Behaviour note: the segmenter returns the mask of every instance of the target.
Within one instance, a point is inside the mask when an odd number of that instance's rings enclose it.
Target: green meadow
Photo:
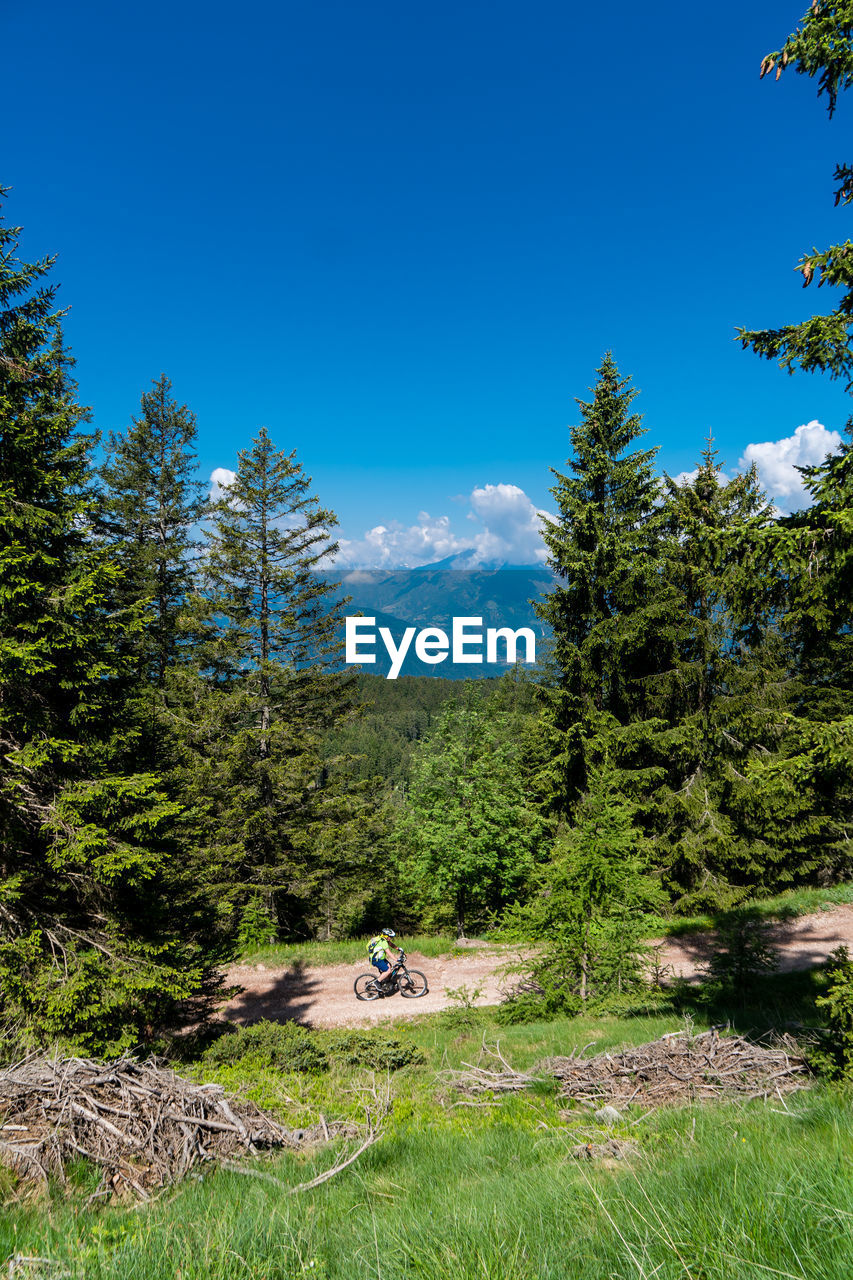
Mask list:
[[[735,1029],[759,1032],[784,1018],[810,1024],[823,975],[817,972],[764,979],[738,1008],[671,1001],[610,1015],[501,1027],[491,1011],[457,1009],[372,1033],[379,1053],[393,1048],[408,1065],[388,1072],[352,1064],[339,1031],[312,1033],[331,1063],[325,1072],[282,1072],[251,1056],[220,1064],[205,1059],[177,1064],[179,1070],[247,1094],[295,1126],[315,1123],[320,1116],[357,1119],[374,1090],[390,1089],[394,1101],[384,1136],[351,1166],[312,1191],[289,1191],[330,1168],[352,1146],[343,1139],[313,1150],[259,1157],[240,1166],[273,1178],[226,1170],[201,1171],[147,1203],[86,1207],[99,1174],[83,1164],[71,1170],[71,1187],[35,1193],[7,1181],[0,1230],[0,1259],[25,1259],[9,1275],[121,1280],[292,1280],[304,1276],[364,1280],[603,1280],[608,1279],[755,1280],[760,1276],[847,1280],[853,1265],[853,1101],[848,1090],[816,1082],[783,1100],[736,1101],[650,1111],[632,1104],[611,1128],[583,1108],[565,1105],[549,1077],[523,1093],[473,1102],[453,1089],[446,1072],[476,1061],[483,1045],[497,1045],[513,1066],[528,1070],[542,1059],[585,1047],[588,1054],[651,1040],[669,1031],[727,1020]],[[623,1159],[578,1159],[577,1147],[613,1137],[628,1145]]]

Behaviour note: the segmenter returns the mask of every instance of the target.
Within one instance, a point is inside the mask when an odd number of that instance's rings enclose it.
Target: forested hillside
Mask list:
[[[410,928],[502,929],[505,937],[548,939],[527,979],[541,1006],[569,1011],[640,980],[639,951],[645,913],[732,909],[757,894],[849,877],[853,815],[853,451],[850,434],[835,454],[803,472],[808,505],[782,516],[762,494],[754,468],[728,479],[711,440],[695,442],[695,469],[679,482],[658,472],[654,439],[638,413],[631,381],[607,352],[567,439],[567,462],[551,458],[556,515],[543,522],[548,570],[535,608],[554,639],[534,678],[516,670],[496,680],[384,679],[342,667],[339,637],[346,604],[333,587],[335,513],[323,506],[291,445],[260,429],[241,451],[236,476],[208,499],[196,477],[196,418],[162,373],[153,378],[125,428],[100,437],[79,399],[58,305],[53,258],[28,263],[18,253],[20,227],[0,226],[0,738],[0,1012],[41,1038],[62,1037],[100,1053],[142,1043],[236,950],[274,940],[355,935],[390,919]],[[787,364],[849,377],[849,292],[837,312],[788,329],[742,334],[744,344]],[[780,58],[822,78],[832,111],[848,71],[824,62],[800,34]],[[802,275],[849,287],[846,247],[802,259]],[[853,198],[848,170],[839,169],[839,201]]]

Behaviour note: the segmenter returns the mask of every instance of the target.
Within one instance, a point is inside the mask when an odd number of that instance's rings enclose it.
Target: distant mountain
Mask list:
[[[504,640],[497,641],[498,662],[488,663],[485,640],[486,630],[530,628],[535,636],[537,661],[548,632],[532,605],[555,585],[551,571],[541,566],[501,566],[467,568],[461,556],[454,556],[433,564],[411,569],[383,570],[324,570],[321,575],[334,586],[337,599],[350,598],[345,610],[348,617],[359,614],[375,618],[375,663],[363,668],[375,674],[387,674],[391,667],[391,660],[379,634],[379,627],[387,627],[398,647],[407,628],[438,628],[451,637],[454,618],[481,618],[483,637],[482,663],[454,663],[452,651],[443,661],[432,664],[423,662],[415,655],[413,641],[398,674],[439,676],[458,679],[498,675],[507,669]],[[525,644],[520,644],[519,655],[525,657]],[[477,653],[476,645],[470,645],[467,652]]]

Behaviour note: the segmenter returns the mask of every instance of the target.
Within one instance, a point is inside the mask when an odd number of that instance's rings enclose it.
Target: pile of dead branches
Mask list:
[[[695,1035],[688,1031],[672,1033],[658,1040],[613,1054],[605,1052],[587,1059],[582,1049],[567,1057],[553,1058],[538,1063],[530,1073],[514,1069],[497,1046],[482,1045],[478,1062],[462,1064],[464,1069],[445,1072],[443,1077],[459,1092],[480,1099],[523,1090],[550,1077],[561,1082],[560,1095],[595,1109],[605,1105],[624,1106],[634,1102],[647,1106],[675,1105],[735,1095],[757,1098],[781,1096],[804,1086],[808,1068],[792,1042],[781,1042],[774,1046],[759,1045],[741,1036],[723,1036],[715,1029]]]
[[[669,1034],[658,1040],[613,1054],[604,1052],[588,1059],[576,1057],[556,1058],[539,1065],[561,1082],[560,1096],[594,1107],[625,1106],[633,1102],[655,1107],[738,1095],[750,1098],[780,1097],[804,1086],[808,1068],[792,1043],[782,1042],[773,1047],[755,1043],[739,1035],[721,1036],[716,1029],[694,1035],[687,1031]]]
[[[184,1176],[201,1161],[223,1162],[265,1149],[299,1146],[305,1142],[333,1136],[325,1120],[318,1130],[287,1130],[249,1101],[227,1097],[219,1084],[196,1084],[180,1077],[154,1058],[141,1062],[129,1057],[109,1064],[78,1058],[55,1058],[33,1055],[0,1072],[0,1160],[23,1178],[47,1180],[52,1175],[64,1183],[66,1163],[82,1156],[104,1170],[97,1196],[130,1191],[141,1197]]]

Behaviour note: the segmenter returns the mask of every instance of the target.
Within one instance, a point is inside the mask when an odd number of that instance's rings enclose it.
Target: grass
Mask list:
[[[69,1187],[27,1196],[0,1169],[0,1271],[15,1255],[49,1260],[20,1269],[32,1280],[293,1280],[670,1280],[754,1280],[771,1276],[808,1280],[846,1280],[853,1272],[853,1092],[818,1085],[785,1101],[736,1102],[650,1112],[630,1106],[612,1131],[599,1125],[586,1109],[565,1107],[551,1080],[485,1107],[460,1106],[441,1070],[475,1061],[483,1041],[495,1043],[518,1069],[586,1045],[591,1053],[649,1041],[692,1020],[698,1028],[723,1021],[744,1032],[816,1023],[815,997],[826,982],[822,971],[762,977],[737,998],[686,986],[614,1013],[502,1027],[488,1008],[450,1010],[379,1030],[420,1049],[424,1062],[393,1073],[394,1109],[386,1135],[351,1168],[313,1192],[296,1194],[232,1171],[200,1171],[147,1206],[85,1207],[99,1176],[82,1162],[71,1171]],[[308,1127],[321,1112],[329,1118],[360,1117],[363,1091],[375,1076],[333,1057],[329,1071],[285,1074],[244,1060],[215,1067],[199,1063],[178,1069],[246,1094],[296,1127]],[[334,1146],[247,1162],[294,1187],[330,1167],[341,1149]],[[622,1162],[573,1159],[575,1147],[612,1134],[638,1143],[638,1152]],[[767,902],[767,914],[802,909],[847,898],[786,895]],[[452,947],[452,939],[431,939],[438,955]],[[317,1032],[324,1044],[333,1045],[334,1032]]]
[[[249,965],[263,964],[268,967],[283,967],[298,963],[310,966],[353,964],[367,961],[366,938],[324,941],[309,941],[291,944],[277,943],[245,951],[237,959],[238,963]],[[456,938],[449,935],[416,935],[401,937],[400,941],[408,953],[417,952],[429,958],[452,954],[462,957],[476,953],[473,949],[458,945]]]
[[[40,1209],[11,1206],[0,1223],[0,1260],[16,1252],[50,1258],[53,1271],[93,1280],[287,1280],[309,1276],[332,1280],[622,1280],[750,1280],[773,1274],[804,1280],[846,1280],[852,1265],[853,1180],[850,1176],[853,1112],[848,1096],[820,1090],[790,1101],[788,1111],[758,1103],[661,1112],[630,1130],[642,1143],[639,1157],[610,1166],[573,1160],[570,1151],[590,1133],[588,1120],[540,1127],[549,1099],[524,1101],[510,1098],[485,1119],[468,1113],[463,1127],[423,1129],[403,1122],[344,1175],[311,1193],[290,1197],[279,1189],[226,1170],[183,1185],[146,1209],[88,1212],[58,1198]],[[291,1185],[329,1166],[334,1152],[324,1151],[305,1163],[289,1155],[262,1165]]]
[[[354,964],[366,959],[366,938],[325,941],[310,941],[290,944],[276,943],[247,950],[237,957],[237,963],[279,968],[299,963],[308,966]],[[853,882],[823,888],[797,888],[770,897],[748,900],[741,905],[769,919],[788,919],[841,905],[853,904]],[[652,917],[649,921],[650,934],[675,938],[688,934],[715,929],[719,918],[711,914],[699,914],[687,917]],[[450,935],[415,935],[401,938],[407,952],[418,952],[428,958],[452,954],[460,958],[474,953],[473,949],[458,946],[456,938]]]
[[[749,909],[768,919],[789,919],[830,909],[835,906],[853,904],[853,881],[825,888],[795,888],[769,897],[748,899],[739,904],[739,909]],[[679,937],[686,934],[715,929],[720,917],[711,913],[674,918],[661,916],[650,918],[649,926],[656,934],[669,937]]]
[[[850,1093],[818,1086],[783,1102],[745,1102],[647,1113],[630,1107],[614,1131],[601,1128],[585,1109],[565,1109],[551,1082],[483,1109],[461,1106],[440,1076],[441,1068],[474,1061],[484,1036],[520,1068],[595,1041],[593,1052],[645,1041],[683,1025],[683,1013],[670,1002],[657,1011],[498,1027],[488,1010],[474,1010],[467,1027],[448,1014],[426,1015],[393,1031],[422,1050],[427,1063],[394,1073],[394,1113],[386,1136],[346,1172],[313,1192],[290,1196],[282,1189],[230,1171],[205,1173],[172,1189],[148,1207],[87,1210],[83,1201],[93,1177],[84,1166],[74,1172],[78,1190],[20,1202],[10,1199],[0,1220],[0,1268],[15,1254],[48,1258],[51,1265],[27,1269],[28,1276],[99,1280],[290,1280],[306,1276],[334,1280],[652,1280],[751,1280],[773,1275],[806,1280],[845,1280],[853,1271],[853,1103]],[[197,1071],[274,1107],[292,1124],[359,1113],[359,1090],[372,1075],[333,1063],[332,1070],[314,1075],[288,1075],[238,1064]],[[765,980],[730,1014],[741,1023],[813,1016],[818,976],[795,974]],[[334,1163],[335,1147],[253,1162],[291,1186],[307,1180]],[[638,1155],[605,1164],[572,1159],[573,1148],[611,1132],[639,1143]],[[726,1011],[689,993],[697,1026],[718,1020]]]

